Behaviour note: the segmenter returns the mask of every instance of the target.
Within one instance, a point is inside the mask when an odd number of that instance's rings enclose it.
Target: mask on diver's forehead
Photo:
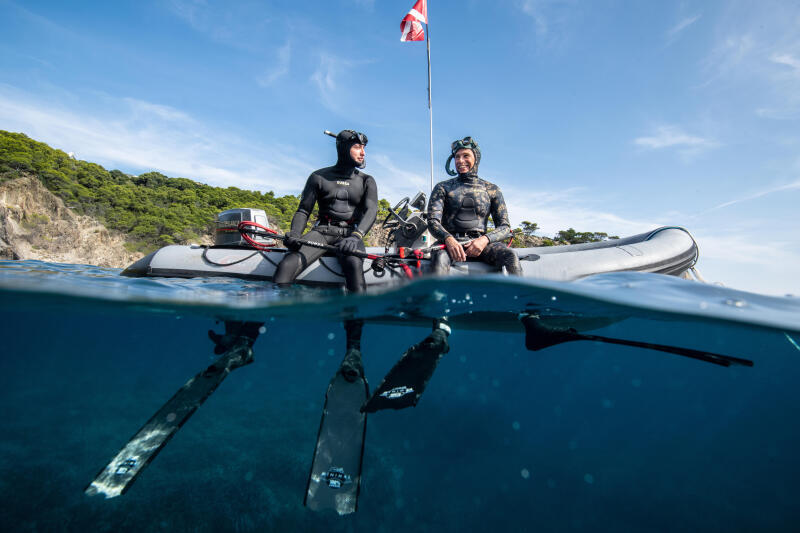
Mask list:
[[[445,169],[448,175],[455,176],[458,174],[455,170],[451,170],[451,163],[458,151],[462,149],[468,149],[472,151],[475,157],[475,163],[469,173],[477,173],[477,168],[480,162],[481,156],[481,152],[478,143],[470,135],[462,139],[454,141],[451,145],[451,154],[448,158],[445,164]]]

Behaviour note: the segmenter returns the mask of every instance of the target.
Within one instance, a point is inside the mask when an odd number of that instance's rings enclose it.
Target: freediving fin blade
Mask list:
[[[154,414],[106,466],[102,469],[84,491],[88,496],[102,494],[108,499],[124,494],[130,487],[142,471],[155,457],[198,408],[216,389],[231,371],[253,361],[252,341],[242,341],[233,346],[216,360],[212,365],[189,380]]]
[[[402,409],[416,405],[430,380],[442,356],[449,351],[447,336],[442,330],[435,330],[428,338],[408,349],[385,377],[370,399],[362,406],[361,411],[369,413],[385,409]]]
[[[581,334],[572,328],[550,327],[543,325],[538,317],[534,315],[521,316],[521,320],[525,328],[525,342],[527,350],[536,351],[570,341],[593,341],[665,352],[714,364],[727,367],[733,364],[753,367],[752,360],[687,348],[631,340],[611,338],[597,335]]]
[[[352,381],[348,381],[339,369],[335,374],[328,387],[315,450],[303,505],[315,511],[334,510],[340,515],[356,512],[360,486],[366,426],[366,415],[359,410],[369,393],[367,381],[361,376]]]

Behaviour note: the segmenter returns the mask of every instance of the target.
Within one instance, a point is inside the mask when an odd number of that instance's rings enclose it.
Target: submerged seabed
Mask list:
[[[598,276],[570,284],[501,278],[423,281],[360,297],[320,290],[273,291],[268,285],[221,279],[181,280],[121,278],[117,270],[26,261],[0,263],[0,413],[0,528],[4,531],[566,531],[791,531],[800,523],[800,475],[797,383],[800,378],[800,300],[767,297],[655,275],[623,273]],[[310,512],[301,506],[327,384],[344,353],[343,317],[367,318],[363,346],[367,376],[374,388],[404,350],[427,335],[429,318],[446,313],[458,324],[447,353],[417,408],[369,415],[359,512],[347,517]],[[185,381],[213,360],[206,332],[217,318],[266,321],[267,332],[255,343],[256,363],[234,371],[123,496],[109,500],[84,496],[84,487],[121,446]],[[660,352],[589,342],[568,343],[536,352],[527,351],[517,314],[525,311],[598,335],[680,346],[752,359],[755,366],[725,368]]]

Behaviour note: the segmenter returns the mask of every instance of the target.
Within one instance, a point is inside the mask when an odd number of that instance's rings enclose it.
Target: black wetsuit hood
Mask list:
[[[335,167],[344,173],[349,173],[353,168],[358,168],[362,169],[366,167],[366,157],[361,165],[357,164],[350,155],[350,150],[354,144],[362,144],[366,147],[368,140],[365,134],[357,132],[353,130],[342,130],[336,137],[337,161]]]

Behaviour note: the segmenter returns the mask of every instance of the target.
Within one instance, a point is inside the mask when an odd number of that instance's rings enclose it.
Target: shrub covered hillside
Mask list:
[[[77,213],[94,217],[110,229],[121,231],[128,236],[130,251],[146,252],[168,244],[196,242],[202,235],[212,235],[214,215],[226,209],[248,207],[264,209],[272,224],[286,231],[299,202],[299,196],[289,195],[278,197],[272,192],[263,193],[231,187],[214,187],[183,178],[171,178],[157,172],[148,172],[135,177],[116,170],[108,171],[98,164],[77,160],[62,151],[31,139],[23,134],[0,130],[0,183],[27,175],[33,175]],[[553,239],[533,236],[538,224],[526,221],[514,230],[515,236],[512,246],[535,246],[574,242],[585,242],[614,238],[598,232],[579,233],[572,229],[559,232]],[[379,205],[379,222],[388,214],[389,202],[381,198]],[[377,228],[371,233],[378,234]]]
[[[133,177],[118,170],[109,171],[97,164],[73,159],[63,151],[54,149],[43,143],[32,140],[25,135],[0,130],[0,183],[27,174],[33,174],[51,191],[64,200],[74,211],[95,217],[110,229],[119,230],[129,235],[132,247],[144,252],[168,244],[195,241],[202,235],[212,232],[214,215],[221,210],[244,206],[265,209],[272,223],[286,230],[299,201],[299,197],[288,195],[277,198],[272,192],[264,193],[244,190],[234,187],[223,188],[206,185],[184,178],[170,178],[154,171]]]

